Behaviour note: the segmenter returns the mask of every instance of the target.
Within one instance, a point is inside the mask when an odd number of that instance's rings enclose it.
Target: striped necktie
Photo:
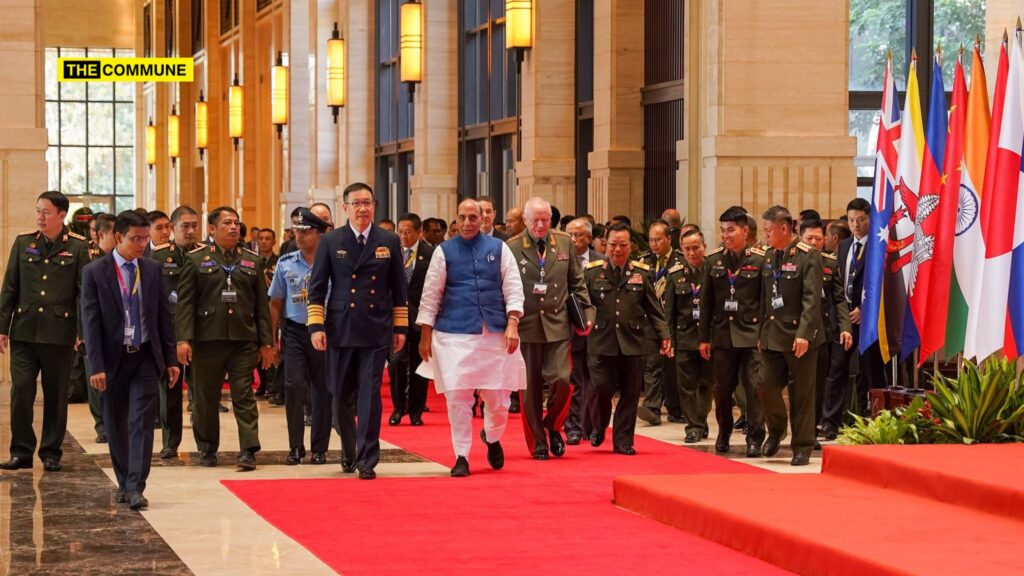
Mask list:
[[[404,248],[404,270],[405,276],[407,283],[410,281],[414,270],[414,265],[415,261],[413,257],[413,251],[409,248]]]

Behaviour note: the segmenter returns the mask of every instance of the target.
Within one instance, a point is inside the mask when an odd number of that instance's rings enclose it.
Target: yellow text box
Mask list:
[[[58,63],[58,81],[63,82],[192,82],[194,77],[194,61],[190,58],[59,58]]]

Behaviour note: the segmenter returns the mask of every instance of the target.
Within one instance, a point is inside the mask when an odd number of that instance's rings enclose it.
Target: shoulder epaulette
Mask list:
[[[556,235],[563,236],[568,238],[570,237],[568,233],[561,230],[552,230],[550,231]]]
[[[208,248],[208,246],[203,244],[201,244],[196,246],[196,247],[189,251],[189,254],[191,254],[199,252]]]
[[[766,251],[762,249],[757,246],[754,246],[750,248],[750,252],[759,256],[764,256],[766,255]]]
[[[642,253],[637,256],[638,260],[641,260],[649,257],[653,255],[652,251],[648,250],[648,251]]]
[[[259,255],[258,253],[245,246],[241,246],[242,250],[249,253],[250,254],[258,257]]]
[[[650,267],[649,265],[638,260],[635,260],[631,262],[631,266],[642,269],[646,271],[650,271]]]
[[[29,231],[23,232],[18,235],[20,236],[24,236],[33,235],[33,236],[37,234],[39,230],[31,230]]]
[[[295,252],[290,252],[286,254],[279,257],[278,262],[279,263],[289,260],[295,259],[300,253],[299,251],[293,251]]]
[[[75,238],[79,240],[84,242],[88,242],[88,240],[83,236],[71,231],[68,231],[67,234],[70,237]]]
[[[822,257],[828,259],[833,260],[837,260],[837,256],[833,254],[829,253],[822,253]]]
[[[607,260],[601,259],[603,260],[592,260],[586,265],[585,269],[589,269],[593,268],[598,267],[606,268],[607,264]]]
[[[726,249],[720,245],[719,247],[707,253],[706,256],[711,256],[722,252]]]
[[[670,270],[666,273],[671,274],[684,269],[686,267],[684,263],[679,263],[668,269]]]
[[[166,249],[170,247],[172,243],[163,243],[165,244],[158,245],[153,247],[153,252],[154,252]]]
[[[804,252],[809,252],[814,249],[813,248],[813,247],[801,241],[797,243],[797,248]]]

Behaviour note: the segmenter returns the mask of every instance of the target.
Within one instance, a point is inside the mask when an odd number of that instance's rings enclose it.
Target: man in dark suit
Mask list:
[[[571,336],[571,366],[570,381],[572,385],[572,391],[569,414],[564,425],[566,433],[566,445],[578,445],[584,437],[588,439],[595,432],[595,415],[588,410],[588,397],[594,394],[588,362],[588,354],[587,337],[578,335],[574,330]],[[574,255],[579,261],[583,270],[591,262],[605,259],[606,257],[590,248],[593,227],[586,218],[577,218],[568,224],[567,229],[575,251]]]
[[[415,373],[422,360],[418,353],[421,330],[415,323],[428,267],[435,248],[422,240],[422,224],[418,215],[410,213],[402,216],[398,221],[397,230],[402,246],[402,257],[408,289],[410,327],[405,346],[389,357],[389,375],[393,408],[393,412],[389,419],[389,425],[399,425],[404,414],[408,414],[412,426],[423,426],[422,415],[426,401],[428,384],[427,380]]]
[[[379,437],[382,413],[380,390],[383,369],[389,350],[396,352],[404,346],[409,323],[407,291],[401,245],[398,236],[373,225],[375,203],[372,188],[363,182],[347,186],[342,195],[350,223],[322,237],[315,256],[308,297],[308,324],[314,349],[327,351],[328,388],[335,400],[336,415],[343,445],[342,467],[347,473],[359,469],[359,479],[376,479],[375,469],[380,455]],[[358,433],[355,428],[353,409],[357,405]]]
[[[863,291],[864,250],[870,225],[870,204],[865,200],[857,197],[847,205],[847,214],[852,236],[840,242],[837,255],[838,268],[845,290],[853,332],[853,343],[849,350],[836,351],[831,355],[824,402],[822,431],[827,438],[832,439],[842,422],[849,386],[850,361],[858,346],[861,320],[860,307]],[[884,369],[877,342],[859,357],[859,370],[857,380],[857,404],[851,408],[861,414],[867,414],[868,389],[885,387]]]
[[[128,503],[132,510],[147,508],[148,502],[143,495],[150,468],[154,434],[152,423],[157,400],[160,378],[165,371],[172,386],[177,380],[179,370],[175,350],[175,331],[169,301],[165,298],[160,264],[143,256],[150,239],[150,222],[134,211],[125,211],[119,215],[115,224],[115,234],[118,244],[114,251],[87,265],[83,271],[81,307],[83,335],[88,344],[90,384],[102,393],[103,412],[110,453],[118,484],[118,501]]]
[[[492,199],[488,197],[482,197],[477,199],[481,209],[482,218],[480,232],[485,235],[488,235],[503,241],[506,241],[512,236],[494,227],[496,213]]]

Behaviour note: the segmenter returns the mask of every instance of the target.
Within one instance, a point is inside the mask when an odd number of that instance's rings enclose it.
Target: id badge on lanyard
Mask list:
[[[536,295],[545,295],[547,291],[547,284],[545,281],[545,269],[546,255],[541,255],[538,262],[540,269],[540,281],[534,284],[532,293]]]
[[[729,296],[724,303],[724,312],[738,312],[738,302],[736,299],[736,292],[735,285],[738,272],[734,274],[731,270],[727,270],[727,278],[730,285]]]
[[[781,271],[777,270],[773,271],[774,282],[772,287],[773,295],[771,301],[773,310],[781,310],[784,306],[783,296],[778,293],[778,281],[781,276]]]
[[[227,303],[232,303],[237,302],[237,291],[233,289],[231,273],[237,268],[237,264],[229,267],[221,264],[221,268],[226,272],[227,288],[222,291],[222,302]]]
[[[138,291],[141,279],[139,266],[136,266],[135,282],[132,290],[129,291],[128,286],[124,279],[119,266],[115,265],[115,269],[121,290],[122,300],[125,307],[124,311],[125,317],[123,336],[123,344],[127,345],[131,345],[134,340],[136,328],[132,323],[130,312],[133,298],[135,297]]]

